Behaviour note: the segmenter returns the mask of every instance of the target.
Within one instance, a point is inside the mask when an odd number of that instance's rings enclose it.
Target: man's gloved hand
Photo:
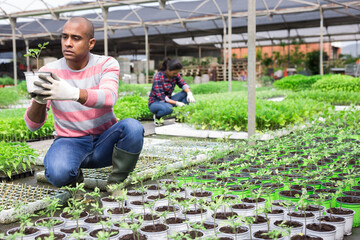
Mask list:
[[[48,95],[43,99],[46,100],[70,100],[77,101],[79,98],[80,93],[80,89],[72,86],[70,85],[65,81],[59,78],[54,74],[52,72],[51,76],[39,75],[39,78],[45,81],[47,82],[45,82],[35,81],[34,84],[45,89],[40,90],[35,90],[34,93],[40,95]]]
[[[43,99],[47,97],[48,96],[39,95],[33,94],[35,93],[31,93],[29,94],[31,98],[35,101],[40,104],[44,104],[43,105],[47,104],[48,100]]]
[[[176,106],[179,107],[185,106],[185,103],[177,101],[176,102]]]
[[[190,90],[187,94],[187,102],[191,103],[195,103],[195,99],[191,91]]]

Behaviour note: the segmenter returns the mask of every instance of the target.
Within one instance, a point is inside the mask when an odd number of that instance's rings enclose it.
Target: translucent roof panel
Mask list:
[[[63,24],[71,16],[85,16],[91,20],[95,27],[97,40],[103,40],[104,36],[103,29],[104,23],[100,4],[109,9],[108,20],[108,25],[111,30],[107,33],[108,38],[131,42],[138,41],[143,41],[145,33],[144,26],[148,26],[148,32],[153,41],[157,41],[153,36],[162,35],[158,41],[163,41],[164,38],[177,40],[191,38],[195,45],[222,43],[223,18],[228,19],[228,6],[226,0],[167,0],[165,9],[160,9],[158,0],[107,0],[103,1],[87,0],[72,1],[68,0],[31,0],[27,1],[21,0],[0,0],[0,21],[6,21],[0,24],[0,41],[11,41],[11,27],[9,23],[8,14],[17,19],[16,37],[20,39],[36,39],[40,36],[52,38],[60,35]],[[333,37],[337,39],[342,35],[348,40],[350,35],[355,35],[359,32],[360,16],[360,1],[351,0],[256,0],[257,19],[257,36],[259,44],[287,40],[290,30],[290,38],[308,39],[313,42],[319,39],[320,31],[320,5],[324,13],[324,34],[328,39]],[[247,43],[247,26],[248,2],[244,0],[232,0],[232,21],[233,33],[232,40],[237,44]]]

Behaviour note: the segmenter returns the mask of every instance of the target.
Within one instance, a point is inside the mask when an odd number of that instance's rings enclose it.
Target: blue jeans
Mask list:
[[[73,138],[67,137],[59,137],[54,140],[44,159],[45,173],[46,177],[50,183],[57,187],[62,187],[76,181],[78,174],[79,168],[100,168],[112,165],[112,156],[114,145],[123,150],[132,153],[138,153],[142,150],[144,133],[144,129],[140,122],[134,119],[128,118],[118,122],[100,135],[91,135]]]
[[[162,102],[156,101],[158,102],[154,102],[149,106],[149,110],[159,118],[170,114],[174,111],[173,110],[172,108],[174,107],[172,104],[164,102]],[[187,93],[183,91],[182,91],[176,94],[171,97],[172,100],[182,102],[186,104],[188,104],[187,99],[186,101]]]

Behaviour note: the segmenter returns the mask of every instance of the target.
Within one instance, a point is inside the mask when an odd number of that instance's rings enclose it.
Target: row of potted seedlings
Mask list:
[[[48,226],[47,234],[41,227],[33,234],[31,229],[28,215],[22,213],[20,228],[8,230],[8,236],[31,233],[28,239],[43,238],[54,235],[61,238],[80,239],[84,238],[111,239],[163,239],[198,239],[213,239],[217,238],[224,239],[297,239],[307,235],[312,236],[316,239],[342,239],[343,234],[351,234],[353,211],[342,207],[325,209],[321,204],[328,195],[320,194],[320,198],[310,201],[306,187],[297,195],[298,201],[296,205],[290,201],[282,200],[272,201],[272,188],[254,188],[250,196],[241,194],[229,194],[230,190],[226,188],[221,188],[214,197],[212,192],[205,190],[214,187],[213,183],[188,182],[180,184],[175,179],[156,180],[156,184],[144,185],[142,178],[137,178],[133,176],[132,180],[139,186],[130,191],[120,190],[121,194],[117,197],[108,197],[102,198],[99,189],[86,194],[87,198],[76,198],[77,194],[85,192],[82,184],[74,188],[66,187],[72,196],[59,218],[53,218],[55,213],[59,208],[59,202],[55,199],[48,199],[49,206],[43,213],[48,216],[35,222],[37,226]],[[320,230],[324,232],[330,236],[317,237]],[[123,185],[114,185],[112,190],[116,192]],[[85,209],[85,203],[89,203],[89,208]],[[221,180],[216,185],[221,186]],[[153,176],[154,180],[159,176]]]

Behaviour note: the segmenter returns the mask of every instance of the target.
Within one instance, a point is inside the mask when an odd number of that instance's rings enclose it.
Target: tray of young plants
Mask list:
[[[35,174],[33,168],[37,154],[34,149],[32,149],[25,144],[27,143],[21,142],[6,142],[0,141],[0,181],[9,181],[20,178],[21,178]]]
[[[358,123],[359,112],[353,113],[334,113],[326,122],[315,122],[312,127],[299,131],[294,132],[287,136],[265,142],[257,142],[256,146],[244,145],[239,146],[238,153],[227,156],[199,166],[195,169],[181,172],[176,180],[180,187],[189,186],[195,187],[197,197],[211,202],[218,196],[222,196],[222,200],[229,199],[235,200],[241,210],[240,217],[250,210],[245,205],[255,205],[255,209],[261,209],[254,215],[259,214],[267,219],[260,229],[264,230],[266,225],[270,226],[267,231],[274,229],[288,230],[282,224],[295,230],[297,224],[291,221],[300,222],[301,234],[306,235],[319,236],[323,239],[342,239],[344,235],[350,235],[352,227],[360,227],[360,152],[359,148],[360,142],[355,136]],[[237,212],[230,207],[219,212],[231,217],[230,213]],[[221,203],[218,207],[227,206],[227,203]],[[256,238],[262,238],[257,234]],[[295,237],[293,239],[305,239]]]
[[[10,223],[19,220],[19,216],[24,213],[28,214],[32,214],[34,212],[47,207],[47,205],[44,199],[49,198],[58,198],[60,202],[65,202],[69,196],[64,190],[58,189],[54,189],[37,186],[33,186],[25,184],[4,183],[0,183],[0,223]]]

